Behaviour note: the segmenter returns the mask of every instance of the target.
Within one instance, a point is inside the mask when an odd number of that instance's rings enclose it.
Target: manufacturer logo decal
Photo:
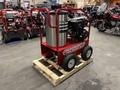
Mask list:
[[[68,49],[66,49],[63,51],[63,55],[67,55],[76,51],[83,48],[85,46],[85,42],[78,44]]]

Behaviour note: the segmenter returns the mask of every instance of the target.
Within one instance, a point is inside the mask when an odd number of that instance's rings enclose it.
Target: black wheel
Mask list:
[[[27,35],[28,38],[31,39],[33,38],[32,32],[28,32]]]
[[[103,32],[107,31],[106,30],[104,23],[104,21],[103,21],[99,23],[98,23],[97,27],[98,31]]]
[[[81,58],[86,61],[90,59],[92,55],[93,51],[92,47],[91,46],[87,46],[82,50],[81,54]]]
[[[73,70],[74,66],[75,67],[77,59],[75,55],[72,54],[67,56],[63,59],[61,66],[65,71],[69,71]]]
[[[94,20],[92,24],[95,28],[97,27],[97,23],[96,22],[98,21]]]
[[[28,36],[27,38],[27,33],[25,31],[24,36],[24,40],[27,40]]]
[[[8,38],[7,33],[2,32],[2,42],[4,43],[8,43],[9,42]]]
[[[42,33],[44,37],[45,35],[46,37],[46,32],[45,31]]]

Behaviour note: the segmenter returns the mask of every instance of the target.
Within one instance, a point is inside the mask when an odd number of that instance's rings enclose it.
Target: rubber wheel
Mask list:
[[[69,71],[73,70],[76,64],[77,59],[75,55],[72,54],[67,56],[63,59],[61,66],[65,71]]]
[[[27,35],[29,39],[32,39],[33,37],[32,33],[30,32],[28,32]]]
[[[91,46],[87,46],[82,50],[81,54],[81,58],[86,61],[90,59],[92,55],[93,51],[92,47]]]
[[[45,29],[42,33],[43,36],[46,36],[46,32]]]
[[[105,26],[104,28],[104,23],[102,22],[98,24],[97,27],[98,31],[103,32],[107,31],[106,30]]]
[[[9,42],[7,34],[2,32],[2,42],[4,43],[8,43]]]
[[[28,37],[26,31],[24,34],[24,40],[27,40]]]
[[[92,24],[96,29],[97,26],[96,21],[94,20]]]

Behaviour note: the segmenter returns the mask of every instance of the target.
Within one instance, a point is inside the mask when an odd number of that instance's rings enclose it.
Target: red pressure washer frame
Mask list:
[[[24,11],[19,12],[11,9],[3,9],[2,11],[1,9],[2,21],[3,26],[5,26],[4,32],[9,32],[10,30],[8,28],[7,24],[6,17],[3,16],[9,11],[15,12],[17,12],[13,14],[19,14],[20,18],[20,23],[22,23],[22,19],[24,15],[23,12]],[[15,18],[14,21],[15,23]],[[21,13],[21,14],[20,15],[20,13]]]
[[[8,12],[6,11],[15,11],[11,9],[3,9],[2,11],[1,9],[2,21],[3,26],[5,26],[4,32],[9,32],[9,30],[7,24],[6,17],[3,16]],[[14,21],[15,21],[15,20],[14,19]]]
[[[46,42],[43,42],[42,38],[42,34],[40,31],[40,42],[42,55],[47,58],[51,58],[48,56],[52,54],[56,54],[58,58],[57,64],[60,65],[61,65],[62,61],[67,54],[65,55],[63,54],[64,50],[65,50],[69,49],[73,47],[73,48],[77,45],[81,45],[82,47],[68,54],[73,54],[78,55],[80,54],[82,49],[86,46],[89,45],[90,30],[91,24],[91,20],[89,16],[81,9],[77,9],[67,8],[57,9],[55,13],[56,19],[56,26],[51,26],[50,21],[50,13],[49,9],[45,8],[33,8],[31,11],[31,17],[32,15],[32,11],[37,10],[40,12],[45,11],[46,11],[48,20],[48,26],[53,28],[57,28],[55,29],[56,31],[56,47],[54,47],[48,46]],[[83,12],[85,15],[86,16],[87,16],[89,24],[88,27],[88,31],[89,33],[88,38],[86,38],[83,42],[71,43],[73,44],[68,43],[67,45],[60,47],[58,45],[59,36],[58,38],[59,32],[58,34],[59,30],[58,32],[59,27],[57,26],[59,26],[58,23],[58,15],[60,14],[58,14],[61,10],[70,11],[79,11],[79,10]],[[39,30],[42,31],[42,28]]]

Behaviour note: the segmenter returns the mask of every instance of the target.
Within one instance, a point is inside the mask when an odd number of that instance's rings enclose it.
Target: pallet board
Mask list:
[[[44,57],[41,58],[36,60],[33,60],[33,67],[36,69],[43,75],[55,86],[59,84],[64,81],[64,80],[68,78],[72,75],[77,72],[84,67],[93,61],[92,59],[88,60],[89,61],[84,61],[80,59],[79,63],[77,64],[73,70],[68,72],[64,71],[61,67],[58,66],[57,68],[57,66],[55,67],[48,62],[47,63],[48,59],[47,62]]]

